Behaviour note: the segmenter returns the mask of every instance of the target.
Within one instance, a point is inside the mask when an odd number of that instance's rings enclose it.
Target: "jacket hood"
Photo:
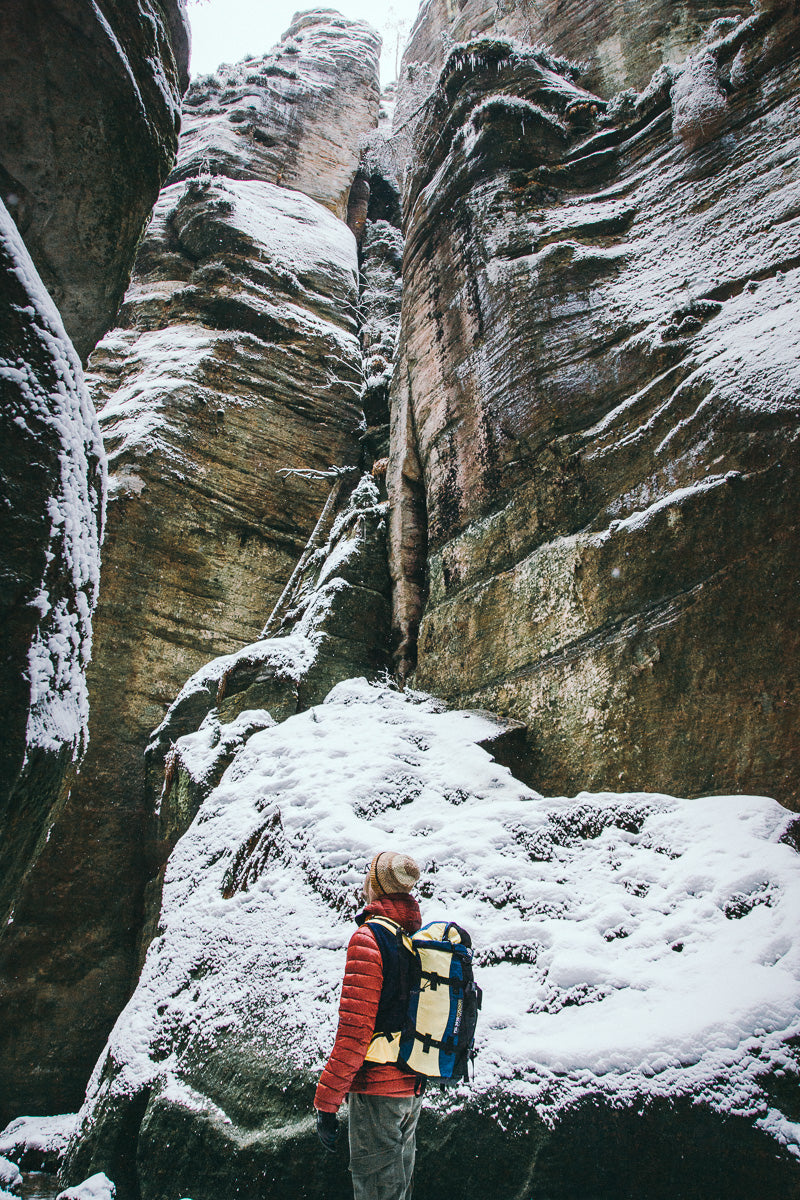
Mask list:
[[[419,905],[414,897],[407,893],[397,893],[383,897],[368,904],[356,918],[356,922],[359,926],[371,918],[377,916],[384,916],[398,923],[409,934],[415,933],[421,927],[422,921]]]

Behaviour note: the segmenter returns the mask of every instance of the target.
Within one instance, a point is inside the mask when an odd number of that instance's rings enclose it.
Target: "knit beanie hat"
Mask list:
[[[370,866],[367,879],[377,897],[404,892],[409,893],[420,876],[420,869],[410,856],[392,851],[385,851],[375,855]]]

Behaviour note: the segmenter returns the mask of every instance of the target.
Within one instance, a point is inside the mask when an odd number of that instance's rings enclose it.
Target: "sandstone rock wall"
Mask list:
[[[337,215],[357,167],[360,142],[377,119],[377,34],[325,12],[299,21],[289,32],[301,51],[292,57],[294,80],[272,72],[275,56],[245,66],[261,75],[247,86],[264,116],[258,137],[241,136],[235,156],[227,157],[227,128],[240,130],[241,95],[226,82],[201,85],[219,97],[214,118],[199,159],[188,154],[158,200],[116,328],[101,342],[92,359],[90,380],[110,461],[110,502],[90,677],[90,748],[78,780],[16,902],[17,922],[6,934],[10,954],[28,969],[14,971],[0,1024],[15,1034],[6,1052],[11,1110],[77,1103],[93,1062],[133,983],[145,880],[159,869],[158,846],[147,845],[143,753],[150,733],[188,676],[210,659],[255,640],[319,517],[330,487],[327,480],[278,475],[279,468],[324,471],[333,464],[356,464],[359,456],[361,353],[357,335],[358,269],[355,239]],[[282,139],[287,109],[297,147],[288,156],[328,206],[266,178],[261,153],[266,138]],[[331,142],[321,132],[333,111],[341,114]],[[282,104],[273,104],[274,78],[281,80]],[[198,124],[195,119],[186,136],[195,145]]]
[[[0,43],[3,47],[3,70],[0,85],[0,193],[15,219],[38,270],[58,308],[67,331],[83,362],[113,321],[127,284],[138,239],[174,157],[179,129],[181,96],[188,84],[188,27],[182,0],[4,0],[0,14]]]
[[[545,57],[487,41],[453,52],[422,122],[409,180],[401,355],[395,375],[390,493],[393,499],[392,564],[400,667],[411,668],[420,616],[416,684],[458,703],[489,707],[529,723],[527,777],[548,792],[639,786],[683,794],[736,791],[767,794],[797,806],[798,510],[798,333],[797,16],[790,6],[775,5],[700,46],[681,70],[660,70],[644,94],[621,96],[606,107],[549,76]]]
[[[186,97],[178,160],[172,178],[185,180],[205,170],[235,179],[258,179],[303,192],[344,219],[364,137],[377,123],[380,84],[372,66],[380,43],[376,34],[363,25],[356,34],[353,23],[331,9],[299,13],[277,47],[269,55],[220,68],[219,74],[195,80]]]
[[[512,37],[532,45],[544,44],[556,53],[586,64],[586,79],[590,86],[606,98],[625,87],[643,88],[661,63],[679,64],[712,23],[751,14],[751,5],[745,0],[719,4],[718,0],[590,0],[457,0],[428,0],[421,8],[403,57],[403,83],[407,86],[409,74],[425,77],[430,69],[439,70],[453,42],[466,42],[478,37]]]

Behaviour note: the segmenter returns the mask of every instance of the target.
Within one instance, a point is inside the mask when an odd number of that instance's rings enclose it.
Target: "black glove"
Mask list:
[[[338,1124],[336,1114],[322,1111],[316,1109],[316,1119],[317,1133],[320,1140],[327,1151],[334,1153],[338,1136]]]

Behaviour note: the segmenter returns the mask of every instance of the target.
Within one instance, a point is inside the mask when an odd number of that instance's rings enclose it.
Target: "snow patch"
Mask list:
[[[102,1171],[90,1177],[79,1185],[67,1189],[59,1193],[56,1200],[115,1200],[116,1192],[116,1186]]]
[[[17,1165],[4,1157],[0,1157],[0,1188],[4,1189],[6,1194],[20,1190],[22,1183],[22,1175]],[[0,1196],[5,1194],[0,1190]]]
[[[782,839],[790,815],[764,797],[718,796],[692,801],[652,794],[589,794],[545,800],[520,783],[478,746],[496,727],[480,713],[446,711],[432,698],[354,679],[333,688],[325,703],[249,738],[176,847],[167,868],[159,934],[151,945],[136,993],[118,1021],[90,1085],[83,1120],[111,1093],[131,1095],[147,1085],[173,1086],[180,1073],[181,1045],[212,1044],[222,1031],[257,1029],[291,1070],[318,1072],[332,1045],[344,955],[366,866],[376,850],[389,845],[410,852],[423,868],[420,889],[425,921],[447,916],[472,931],[483,998],[474,1091],[495,1116],[515,1096],[548,1123],[583,1099],[605,1097],[615,1105],[686,1095],[717,1110],[751,1114],[787,1145],[798,1131],[779,1114],[767,1119],[761,1081],[771,1070],[795,1071],[786,1042],[800,1033],[800,951],[794,931],[800,898],[800,858]]]
[[[671,94],[673,109],[673,133],[682,139],[688,148],[693,149],[702,145],[716,135],[726,119],[728,108],[727,100],[720,83],[716,59],[709,50],[688,59],[677,76]]]
[[[65,1154],[68,1143],[75,1131],[78,1119],[77,1114],[62,1114],[54,1116],[23,1116],[11,1121],[0,1134],[0,1154],[14,1162],[31,1161],[52,1163],[52,1170]]]

